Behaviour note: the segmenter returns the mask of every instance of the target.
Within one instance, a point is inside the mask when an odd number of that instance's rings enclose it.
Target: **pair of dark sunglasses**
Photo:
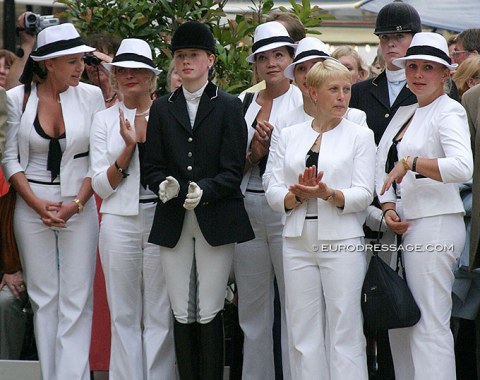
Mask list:
[[[85,54],[83,58],[84,61],[86,65],[93,66],[98,66],[103,61],[100,59],[92,54]]]

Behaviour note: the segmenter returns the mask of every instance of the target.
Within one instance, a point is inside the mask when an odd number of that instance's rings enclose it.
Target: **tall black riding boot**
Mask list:
[[[199,326],[197,323],[183,324],[175,320],[174,323],[174,334],[175,348],[178,372],[180,376],[180,380],[201,380],[200,376],[199,367]]]
[[[206,324],[200,324],[200,352],[201,363],[200,361],[201,380],[223,380],[224,364],[224,334],[222,313],[220,311],[212,321]]]

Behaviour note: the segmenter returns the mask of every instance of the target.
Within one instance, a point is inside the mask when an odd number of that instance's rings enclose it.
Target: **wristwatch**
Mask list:
[[[123,178],[125,178],[129,176],[129,173],[127,173],[126,168],[121,168],[118,164],[116,160],[114,164],[117,171],[117,172],[121,174]]]

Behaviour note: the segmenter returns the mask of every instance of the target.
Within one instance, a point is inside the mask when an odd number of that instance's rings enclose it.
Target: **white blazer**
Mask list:
[[[297,86],[291,84],[289,90],[284,94],[274,99],[273,100],[269,121],[275,128],[280,115],[291,110],[293,110],[303,104],[303,100],[301,92]],[[248,109],[245,115],[245,121],[246,121],[248,137],[247,142],[247,153],[250,148],[251,142],[254,136],[255,130],[252,125],[261,109],[261,106],[256,102],[259,92],[256,92]],[[245,173],[241,183],[241,189],[243,193],[245,193],[252,171],[251,169]],[[239,97],[243,102],[244,95]]]
[[[60,94],[61,107],[65,126],[66,142],[66,147],[63,153],[60,167],[61,179],[61,196],[76,196],[85,177],[90,177],[89,168],[89,138],[91,125],[94,114],[104,108],[104,100],[101,90],[95,86],[81,83],[77,86],[71,86],[64,92]],[[34,123],[37,113],[38,103],[37,88],[33,84],[23,115],[22,110],[24,98],[24,85],[11,89],[7,92],[8,102],[8,124],[7,139],[2,164],[4,174],[7,179],[18,172],[25,171],[29,161],[29,149],[30,135],[34,130]]]
[[[321,199],[317,199],[318,221],[318,240],[340,240],[359,237],[364,235],[362,226],[365,220],[365,211],[372,201],[374,189],[375,145],[373,132],[367,128],[363,128],[343,118],[338,126],[322,135],[322,139],[317,167],[319,171],[324,171],[323,181],[331,188],[342,191],[345,198],[345,204],[343,209],[337,208],[330,203]],[[307,210],[307,202],[286,213],[284,206],[284,199],[287,194],[290,185],[298,182],[298,175],[304,171],[306,155],[312,146],[319,134],[311,128],[311,121],[283,129],[276,150],[272,159],[272,173],[266,193],[267,200],[273,209],[285,214],[285,223],[283,237],[296,237],[301,236]]]
[[[279,117],[271,136],[269,155],[265,171],[262,177],[263,188],[266,189],[270,180],[271,172],[272,158],[274,155],[281,131],[285,128],[309,121],[311,122],[314,118],[306,113],[302,104],[302,105],[290,111],[283,114]],[[352,108],[348,108],[344,118],[354,123],[364,127],[368,127],[366,120],[366,112]]]
[[[407,156],[426,158],[437,158],[442,182],[420,176],[412,171],[408,171],[401,183],[401,198],[402,208],[406,219],[412,219],[452,213],[465,212],[459,193],[458,185],[471,179],[473,172],[473,160],[470,142],[469,128],[466,113],[461,104],[453,100],[446,95],[442,95],[429,105],[419,108],[418,104],[402,107],[395,114],[384,133],[378,147],[376,165],[376,190],[379,195],[386,177],[385,166],[387,154],[394,138],[400,129],[409,119],[413,115],[411,122],[398,146],[398,159]],[[392,187],[389,191],[379,197],[380,203],[397,202],[396,194]]]
[[[125,143],[120,133],[119,113],[119,109],[123,110],[126,119],[130,121],[133,128],[135,128],[134,124],[136,109],[127,109],[122,101],[111,107],[96,114],[93,122],[90,140],[91,152],[92,186],[94,190],[103,200],[100,211],[102,213],[109,213],[119,215],[138,215],[139,209],[140,165],[139,159],[138,148],[135,149],[128,168],[128,176],[122,180],[116,189],[113,189],[108,179],[107,170],[115,161],[121,153],[125,147]]]

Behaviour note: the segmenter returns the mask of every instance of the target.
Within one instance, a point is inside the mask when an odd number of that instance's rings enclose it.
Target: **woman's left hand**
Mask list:
[[[0,290],[6,285],[10,290],[13,296],[17,299],[21,297],[22,293],[26,290],[24,282],[23,275],[22,271],[18,271],[12,274],[4,274],[2,279],[0,283]]]
[[[66,223],[74,214],[78,213],[78,206],[75,202],[71,201],[73,202],[63,202],[61,206],[56,215],[58,218],[62,219],[65,223],[62,225],[51,224],[50,227],[53,227],[62,228],[66,227]]]
[[[120,133],[127,146],[135,146],[137,143],[136,131],[132,127],[130,121],[127,119],[125,119],[124,113],[122,109],[119,109],[119,115]]]
[[[322,180],[324,173],[323,171],[316,173],[316,166],[312,166],[305,169],[303,173],[299,174],[298,183],[291,185],[289,190],[299,198],[302,199],[310,199],[319,198],[326,199],[330,194],[330,189]]]
[[[383,194],[390,189],[391,185],[395,182],[399,184],[401,183],[407,171],[405,169],[402,162],[398,161],[388,175],[383,185],[381,190],[380,195],[384,195]]]

